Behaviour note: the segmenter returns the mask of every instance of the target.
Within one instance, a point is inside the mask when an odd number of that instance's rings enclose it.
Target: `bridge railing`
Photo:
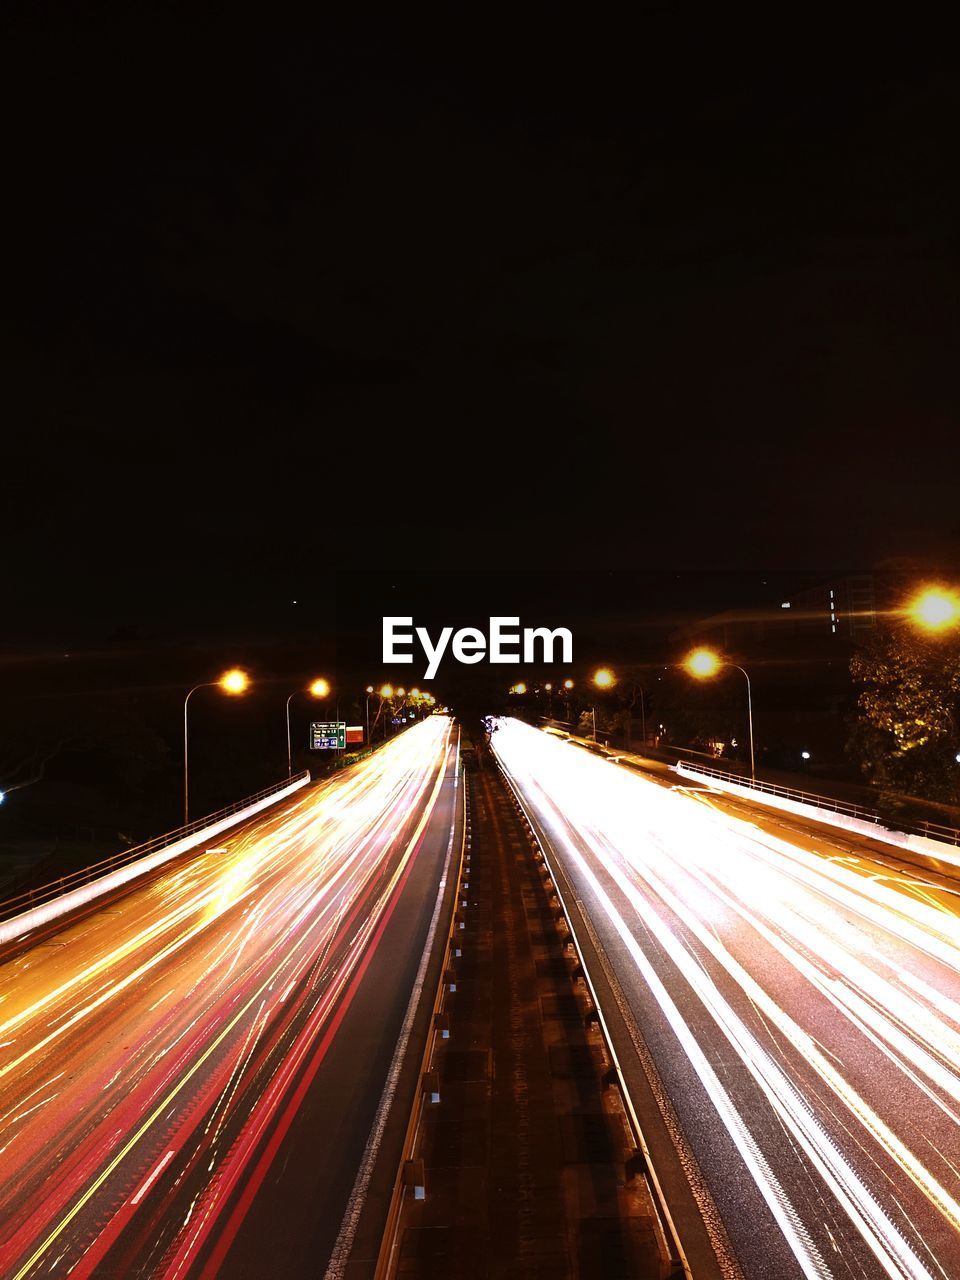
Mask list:
[[[223,808],[140,844],[119,852],[87,867],[76,870],[36,888],[27,890],[0,902],[0,920],[10,919],[80,886],[91,882],[120,869],[146,856],[187,838],[298,783],[309,780],[311,774],[306,770],[262,789]]]
[[[944,824],[924,820],[914,823],[902,822],[891,815],[885,815],[876,810],[828,796],[761,780],[699,764],[683,761],[684,776],[701,775],[705,778],[721,780],[750,791],[769,794],[885,827],[892,827],[908,834],[915,834],[960,846],[960,829]]]

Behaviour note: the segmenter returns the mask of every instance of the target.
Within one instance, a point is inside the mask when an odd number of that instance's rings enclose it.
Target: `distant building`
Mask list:
[[[791,615],[802,625],[822,633],[858,640],[877,628],[877,613],[875,582],[872,574],[837,576],[825,584],[796,592],[782,607],[790,609]]]
[[[784,654],[798,647],[807,648],[818,641],[858,641],[877,627],[877,609],[874,575],[867,574],[839,575],[822,584],[798,589],[787,599],[746,608],[735,608],[711,615],[685,627],[676,637],[690,643],[707,644],[726,652],[763,653],[773,646]]]

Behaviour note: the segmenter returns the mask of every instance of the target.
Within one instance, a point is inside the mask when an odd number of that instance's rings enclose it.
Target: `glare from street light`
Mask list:
[[[394,695],[394,691],[393,686],[386,682],[379,690],[380,696],[385,699],[391,699]]]
[[[309,687],[309,693],[315,698],[322,699],[327,697],[330,692],[330,687],[329,683],[326,679],[321,677],[314,680]]]
[[[544,686],[545,691],[552,692],[553,687],[551,683],[547,682]]]
[[[249,677],[242,669],[234,668],[224,673],[218,682],[222,690],[231,695],[238,695],[244,693],[249,685]]]
[[[609,668],[600,668],[594,673],[593,682],[599,689],[607,689],[612,687],[617,682],[614,674]]]
[[[511,687],[510,692],[514,694],[521,695],[525,694],[527,691],[526,683],[520,682]]]
[[[930,587],[921,591],[911,602],[907,609],[907,613],[912,622],[926,630],[934,632],[942,630],[960,623],[960,595],[955,591],[941,587]]]
[[[564,681],[564,688],[571,691],[574,687],[574,681],[569,678]]]
[[[406,693],[405,689],[402,687],[398,687],[396,691],[397,695],[401,697],[404,697]]]
[[[370,685],[369,684],[366,688],[366,694],[370,694],[374,692],[374,686]]]
[[[722,664],[718,655],[710,649],[704,648],[698,648],[690,653],[683,664],[689,673],[698,678],[708,678],[714,676],[719,670]]]

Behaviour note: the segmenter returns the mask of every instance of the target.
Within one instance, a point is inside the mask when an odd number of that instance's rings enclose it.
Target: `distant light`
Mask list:
[[[247,673],[237,667],[226,672],[220,679],[218,683],[225,692],[234,695],[243,694],[247,689],[250,682]]]
[[[698,678],[708,678],[716,674],[722,664],[718,655],[708,648],[700,648],[691,652],[685,660],[684,665],[688,672]]]
[[[374,686],[370,685],[366,687],[366,691],[369,695],[370,694],[374,692]]]
[[[518,695],[524,695],[527,691],[526,683],[520,682],[511,687],[510,693]]]
[[[381,697],[385,699],[391,699],[394,695],[394,688],[388,683],[382,686],[379,691]]]
[[[807,760],[811,759],[811,753],[805,750],[800,753],[802,759]]]
[[[574,681],[569,678],[564,681],[564,688],[571,691],[574,687]]]
[[[544,686],[545,691],[552,692],[552,687],[553,689],[552,683],[547,682]]]
[[[413,688],[410,692],[411,697],[416,698],[420,698],[420,692],[419,688]]]
[[[316,698],[326,698],[330,692],[330,686],[328,681],[324,678],[317,678],[309,685],[309,693]]]
[[[924,590],[913,599],[907,610],[908,615],[914,623],[930,631],[937,631],[960,623],[960,596],[954,591],[940,587],[932,587]]]
[[[791,602],[783,602],[780,607],[783,609],[787,609],[791,608]]]
[[[6,798],[6,793],[0,790],[0,805],[4,802]],[[960,759],[960,757],[957,758]]]
[[[955,756],[955,761],[960,764],[960,751]],[[0,800],[1,802],[4,794],[0,793]]]
[[[401,697],[405,696],[406,690],[402,687],[398,687],[396,691],[397,695]]]
[[[615,684],[616,680],[613,672],[607,668],[600,668],[594,673],[593,680],[594,684],[600,689],[610,688]]]

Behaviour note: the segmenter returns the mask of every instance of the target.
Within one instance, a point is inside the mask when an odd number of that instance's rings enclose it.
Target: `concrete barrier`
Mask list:
[[[0,946],[21,936],[39,926],[48,923],[149,872],[166,862],[214,838],[223,832],[297,791],[311,781],[308,775],[293,780],[289,785],[195,832],[104,875],[0,923]]]
[[[808,801],[801,801],[727,780],[718,778],[678,761],[674,770],[682,777],[707,785],[713,789],[852,832],[907,850],[927,855],[955,866],[960,866],[960,848],[949,843],[887,827],[881,823],[816,806]]]

